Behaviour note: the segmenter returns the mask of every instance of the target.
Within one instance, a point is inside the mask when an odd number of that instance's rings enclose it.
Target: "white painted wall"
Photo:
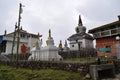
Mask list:
[[[12,42],[11,41],[7,41],[6,46],[6,50],[5,54],[10,54],[12,50]],[[17,44],[16,42],[13,50],[13,54],[16,54],[17,50]],[[19,46],[19,53],[21,53],[21,47],[23,44],[27,45],[27,43],[20,43]]]
[[[84,47],[89,48],[93,48],[93,42],[94,41],[90,40],[85,39],[85,44],[86,46]]]
[[[82,39],[83,40],[79,40],[77,41],[82,43],[81,46],[83,48],[93,48],[93,41],[92,40]],[[70,50],[78,50],[79,46],[78,48],[78,43],[75,41],[70,41]],[[74,44],[74,48],[73,46]]]
[[[38,41],[37,40],[37,38],[33,38],[29,37],[30,38],[24,37],[26,38],[20,38],[19,49],[19,53],[21,53],[21,47],[24,43],[27,47],[30,47],[30,50],[33,48],[34,42]],[[4,36],[3,39],[4,40],[8,41],[7,42],[6,45],[6,49],[5,53],[2,54],[10,54],[12,50],[13,38],[13,34],[12,34],[8,36]],[[17,48],[17,37],[15,40],[15,44],[13,52],[13,54],[16,54]],[[29,52],[30,52],[31,51],[29,51]]]
[[[76,43],[72,44],[71,42],[70,46],[70,50],[78,50],[78,44],[77,43],[75,44]],[[73,44],[74,46],[75,47],[72,46]]]
[[[30,38],[32,37],[28,38],[27,42],[28,40],[27,45],[28,46],[29,46],[31,51],[32,47],[33,48],[35,41],[36,43],[38,39],[34,38]]]

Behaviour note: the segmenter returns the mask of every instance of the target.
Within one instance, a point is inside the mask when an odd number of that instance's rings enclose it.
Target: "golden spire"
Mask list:
[[[43,36],[38,33],[37,37],[39,40],[41,36],[42,37]]]
[[[59,48],[62,49],[62,41],[60,39]]]
[[[46,40],[46,44],[48,47],[48,40]]]
[[[39,39],[40,39],[40,35],[39,32],[37,36],[38,38]]]

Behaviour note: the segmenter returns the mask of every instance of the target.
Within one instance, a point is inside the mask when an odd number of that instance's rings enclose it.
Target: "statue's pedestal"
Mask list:
[[[36,61],[40,60],[40,56],[39,58],[40,54],[40,49],[36,48],[38,47],[33,47],[33,49],[31,51],[32,55],[30,56],[29,56],[28,60],[32,60]]]
[[[55,45],[54,47],[54,41],[52,37],[48,37],[48,40],[45,42],[47,42],[47,46],[45,46],[45,47],[41,49],[40,58],[40,60],[49,61],[59,61],[63,58],[58,54],[58,49]]]
[[[49,61],[59,61],[63,58],[58,54],[58,48],[54,46],[47,46],[41,49],[40,57],[40,60]]]

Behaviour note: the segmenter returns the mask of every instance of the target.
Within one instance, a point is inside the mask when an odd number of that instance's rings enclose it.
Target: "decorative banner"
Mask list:
[[[21,47],[21,50],[23,54],[26,54],[27,47],[23,44]]]

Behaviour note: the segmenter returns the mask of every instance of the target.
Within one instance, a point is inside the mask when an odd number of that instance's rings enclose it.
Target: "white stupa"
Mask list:
[[[58,50],[60,50],[55,46],[54,45],[54,41],[52,37],[51,36],[51,30],[49,30],[49,34],[48,39],[46,42],[47,46],[43,47],[41,50],[40,56],[40,60],[49,61],[58,61],[62,60],[62,57],[58,54]]]
[[[58,50],[60,50],[55,46],[54,45],[54,41],[52,37],[51,36],[51,30],[49,30],[49,36],[47,41],[46,42],[47,46],[43,47],[40,46],[42,46],[42,40],[40,41],[39,39],[37,42],[36,46],[32,48],[34,49],[31,50],[32,55],[27,59],[30,60],[34,60],[47,61],[58,61],[62,60],[62,57],[58,54]]]

